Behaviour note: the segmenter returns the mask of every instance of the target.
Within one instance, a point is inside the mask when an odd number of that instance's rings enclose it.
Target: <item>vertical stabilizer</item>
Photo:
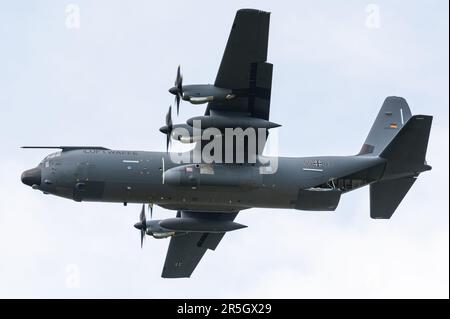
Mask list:
[[[360,155],[373,155],[378,156],[392,140],[403,126],[411,117],[411,112],[409,106],[404,98],[391,96],[386,98],[382,106],[365,142],[359,154]]]

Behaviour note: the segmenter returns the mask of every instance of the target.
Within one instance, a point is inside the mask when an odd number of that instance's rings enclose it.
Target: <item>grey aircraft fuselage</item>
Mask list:
[[[172,106],[167,112],[165,125],[159,129],[165,134],[167,151],[172,139],[185,143],[195,143],[193,152],[181,153],[111,150],[103,147],[75,146],[27,146],[23,148],[56,148],[62,151],[48,155],[37,167],[23,172],[21,178],[23,183],[43,192],[78,201],[132,203],[142,204],[139,222],[133,226],[140,231],[142,246],[145,235],[161,238],[171,237],[162,274],[164,278],[189,277],[207,250],[215,250],[225,233],[246,227],[233,221],[240,211],[253,207],[264,208],[296,209],[310,211],[334,211],[338,205],[342,194],[370,184],[370,218],[389,220],[404,197],[415,182],[420,173],[432,169],[425,160],[432,120],[430,115],[413,115],[405,98],[392,96],[386,98],[359,153],[353,156],[281,157],[267,157],[260,155],[268,136],[268,130],[281,125],[269,121],[273,65],[267,62],[267,55],[270,13],[253,9],[243,9],[237,11],[214,84],[183,85],[183,77],[178,66],[175,84],[169,90],[174,96],[178,115],[181,99],[194,104],[207,104],[204,115],[190,118],[183,125],[172,122]],[[172,210],[177,210],[176,218],[152,220],[153,204]],[[227,144],[229,130],[243,133],[236,134]],[[149,203],[150,221],[146,219],[145,203]],[[253,129],[256,134],[246,134],[243,129]],[[230,159],[231,163],[220,163],[217,159]],[[216,140],[221,147],[213,148]],[[258,151],[253,148],[257,141]]]
[[[79,201],[90,201],[132,203],[153,203],[168,209],[217,212],[239,211],[250,207],[283,208],[294,208],[304,210],[335,210],[342,193],[381,179],[386,160],[371,156],[338,156],[294,158],[282,157],[276,158],[276,167],[270,170],[260,163],[226,164],[179,164],[172,162],[170,154],[165,152],[123,151],[103,149],[80,149],[53,153],[48,156],[34,169],[24,172],[21,181],[46,193]],[[334,179],[343,176],[351,176],[346,179]],[[365,176],[356,176],[363,171]]]

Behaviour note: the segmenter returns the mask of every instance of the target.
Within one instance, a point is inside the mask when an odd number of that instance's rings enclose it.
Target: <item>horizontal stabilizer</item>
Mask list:
[[[391,180],[377,182],[370,185],[370,217],[376,219],[389,219],[393,214],[407,193],[414,183],[416,179],[415,177],[409,177],[407,178],[403,178]]]

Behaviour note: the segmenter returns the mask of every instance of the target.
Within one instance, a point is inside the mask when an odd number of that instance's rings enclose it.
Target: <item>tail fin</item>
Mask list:
[[[370,185],[371,218],[389,219],[413,184],[420,173],[431,169],[431,166],[427,165],[425,158],[427,149],[432,120],[432,116],[420,115],[416,115],[411,117],[385,148],[379,154],[380,157],[386,159],[386,166],[381,180]]]
[[[415,115],[409,119],[405,126],[401,129],[395,137],[380,154],[381,157],[387,160],[386,168],[383,176],[390,179],[405,176],[417,175],[422,172],[432,168],[426,164],[426,158],[425,160],[432,120],[432,116],[422,115]]]
[[[392,140],[398,132],[411,117],[411,112],[409,106],[404,98],[391,96],[386,98],[371,129],[367,138],[358,155],[364,155],[369,154],[378,156],[383,150]]]

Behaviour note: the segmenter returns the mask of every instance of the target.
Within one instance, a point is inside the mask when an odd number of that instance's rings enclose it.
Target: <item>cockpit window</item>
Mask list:
[[[61,156],[61,151],[57,152],[56,152],[48,155],[44,160],[48,160],[53,158]]]
[[[61,156],[61,152],[62,153],[60,150],[59,152],[57,152],[50,154],[44,158],[41,162],[42,163],[43,163],[53,158]]]

